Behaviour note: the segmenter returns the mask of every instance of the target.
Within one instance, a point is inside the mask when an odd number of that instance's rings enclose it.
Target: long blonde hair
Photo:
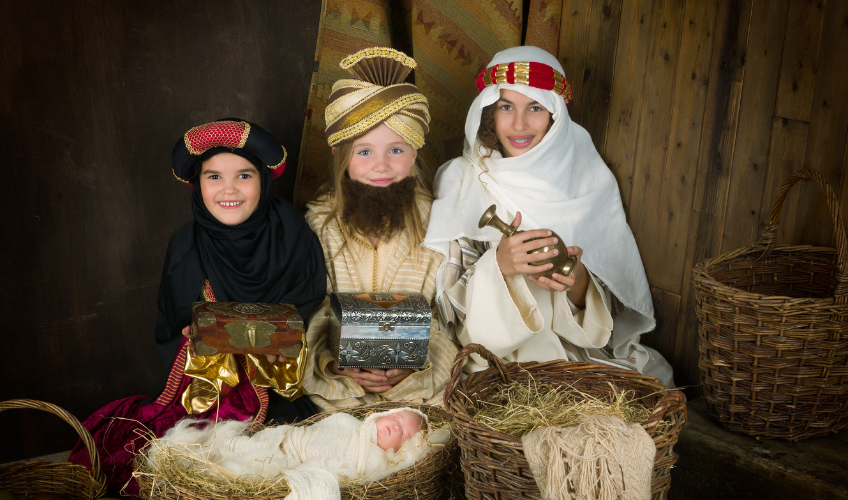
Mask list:
[[[331,163],[332,177],[319,188],[318,197],[328,196],[329,200],[329,209],[320,229],[321,234],[331,220],[338,220],[343,239],[343,244],[339,251],[353,238],[353,234],[348,225],[343,223],[341,216],[345,202],[342,184],[344,177],[348,175],[348,167],[353,155],[353,140],[338,143]],[[415,196],[415,209],[408,211],[404,216],[404,228],[409,231],[411,242],[411,247],[415,252],[423,242],[426,234],[429,217],[429,210],[422,210],[425,206],[429,207],[433,200],[433,196],[424,182],[420,160],[420,155],[417,155],[410,170],[410,176],[416,179]]]

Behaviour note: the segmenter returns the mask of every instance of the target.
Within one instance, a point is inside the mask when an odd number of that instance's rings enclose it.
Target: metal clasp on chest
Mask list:
[[[378,331],[385,332],[395,331],[396,322],[394,321],[379,321],[378,326]]]

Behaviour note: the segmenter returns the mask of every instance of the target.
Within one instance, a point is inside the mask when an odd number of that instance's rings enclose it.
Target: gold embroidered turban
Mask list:
[[[327,141],[331,147],[361,135],[383,122],[416,149],[422,148],[430,119],[427,98],[414,85],[402,82],[417,64],[413,59],[396,50],[383,47],[376,47],[359,51],[343,59],[339,65],[359,79],[341,79],[333,85],[325,112]]]

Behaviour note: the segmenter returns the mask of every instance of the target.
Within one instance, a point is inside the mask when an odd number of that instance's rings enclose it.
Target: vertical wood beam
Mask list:
[[[724,0],[719,2],[714,34],[712,56],[697,175],[687,247],[687,257],[682,276],[681,316],[675,349],[675,376],[678,384],[692,384],[698,381],[697,325],[694,310],[694,291],[691,283],[692,267],[709,256],[717,255],[721,247],[722,232],[720,225],[724,218],[736,133],[742,85],[745,75],[744,61],[751,18],[752,0]]]
[[[724,219],[721,253],[728,252],[755,242],[759,231],[760,210],[763,194],[762,190],[767,174],[769,143],[776,97],[788,7],[788,0],[754,0],[752,18],[746,53],[746,74],[742,94],[727,206]]]

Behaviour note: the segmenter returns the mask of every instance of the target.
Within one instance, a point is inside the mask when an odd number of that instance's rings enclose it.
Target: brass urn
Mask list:
[[[530,276],[539,277],[550,277],[555,273],[565,276],[569,276],[573,272],[577,262],[577,258],[568,254],[567,249],[559,235],[552,231],[551,237],[557,238],[557,243],[552,246],[548,245],[533,250],[527,253],[533,254],[536,253],[543,253],[555,249],[559,250],[559,254],[554,257],[530,263],[530,265],[539,266],[552,263],[555,265],[550,269],[542,272],[529,274]],[[514,227],[505,223],[496,214],[496,205],[491,205],[484,213],[480,219],[477,227],[481,228],[488,226],[495,228],[508,237],[514,234],[524,232],[518,230]],[[532,238],[530,241],[544,238]]]

